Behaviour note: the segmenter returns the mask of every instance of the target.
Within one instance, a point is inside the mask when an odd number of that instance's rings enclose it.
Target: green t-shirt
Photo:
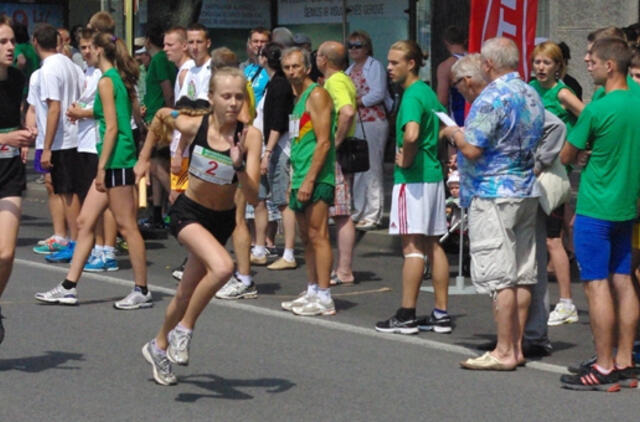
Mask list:
[[[640,96],[640,86],[631,76],[627,75],[627,83],[630,91],[635,95]],[[592,102],[600,99],[606,95],[604,87],[599,87],[594,93],[592,97]]]
[[[344,105],[351,105],[355,111],[357,110],[356,95],[357,95],[355,86],[350,77],[341,71],[333,74],[325,81],[323,86],[328,92],[333,100],[335,112],[337,116]],[[356,120],[354,119],[351,127],[347,133],[346,137],[352,137],[355,133],[355,128]],[[337,117],[334,121],[334,132],[337,127],[338,120]]]
[[[397,113],[396,124],[396,144],[398,149],[403,146],[404,128],[408,122],[417,122],[420,126],[417,152],[412,164],[409,168],[401,168],[396,165],[394,169],[394,184],[413,183],[434,183],[443,180],[442,166],[438,158],[438,137],[440,122],[434,111],[447,112],[439,102],[433,90],[423,81],[417,81],[405,90]]]
[[[558,94],[561,89],[567,89],[574,93],[562,80],[558,80],[556,84],[551,88],[548,89],[541,86],[541,84],[535,79],[530,82],[530,84],[537,91],[541,98],[545,109],[556,116],[565,123],[567,129],[567,133],[570,133],[578,118],[572,113],[563,107],[558,98]]]
[[[568,142],[580,149],[585,149],[588,143],[592,145],[592,152],[588,162],[581,176],[576,213],[582,215],[609,221],[624,221],[633,219],[637,216],[636,201],[640,193],[640,166],[637,161],[640,156],[640,120],[637,115],[640,108],[640,98],[629,90],[613,90],[599,100],[592,102],[584,108],[576,124],[568,138]]]
[[[306,108],[306,103],[309,96],[318,85],[314,82],[304,91],[294,106],[292,113],[293,119],[293,124],[297,124],[297,128],[298,136],[294,137],[291,143],[290,158],[292,169],[291,184],[292,189],[298,189],[301,185],[306,175],[310,168],[317,141],[310,115]],[[330,149],[326,157],[324,164],[317,177],[315,183],[325,183],[335,187],[335,164],[336,160],[334,138],[334,134],[332,129],[330,136]],[[331,117],[332,127],[334,124],[335,114],[332,109]]]
[[[112,67],[104,73],[101,78],[110,78],[113,84],[114,97],[118,130],[114,147],[105,167],[107,169],[132,168],[136,165],[136,149],[131,127],[132,106],[127,90],[117,70]],[[99,138],[96,146],[99,157],[102,152],[103,143],[106,126],[102,101],[99,94],[96,94],[93,110],[94,118],[98,125],[98,130]]]
[[[24,88],[24,94],[26,95],[28,89],[30,77],[33,72],[40,67],[40,59],[31,43],[27,42],[28,43],[20,43],[15,46],[13,63],[14,67],[17,63],[18,56],[22,54],[26,60],[26,66],[23,71],[25,78],[27,82]]]
[[[146,77],[146,91],[143,102],[147,109],[145,116],[145,120],[148,124],[152,120],[156,112],[164,106],[164,99],[162,90],[160,83],[166,80],[170,81],[170,84],[173,90],[175,82],[177,70],[174,64],[169,61],[164,51],[160,51],[152,57],[149,66]]]

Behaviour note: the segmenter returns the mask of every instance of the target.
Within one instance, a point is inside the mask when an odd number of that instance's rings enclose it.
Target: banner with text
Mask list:
[[[58,27],[63,26],[64,19],[63,18],[63,5],[59,4],[29,4],[7,3],[0,3],[0,14],[4,14],[9,17],[15,22],[21,23],[28,27],[29,34],[32,34],[36,24],[41,23],[48,23]]]
[[[278,22],[283,25],[304,24],[341,23],[342,21],[343,0],[278,0]],[[404,11],[407,7],[406,0],[348,0],[347,4],[348,16],[358,17],[391,19],[408,17]]]
[[[509,38],[514,40],[520,52],[520,63],[519,70],[524,80],[528,81],[530,73],[530,54],[534,46],[537,16],[537,0],[471,0],[471,8],[469,28],[469,52],[479,52],[483,42],[488,39],[500,36]]]
[[[261,26],[269,28],[271,26],[270,17],[270,5],[268,1],[243,0],[234,0],[233,2],[226,0],[204,0],[199,18],[199,22],[210,28],[251,28]]]

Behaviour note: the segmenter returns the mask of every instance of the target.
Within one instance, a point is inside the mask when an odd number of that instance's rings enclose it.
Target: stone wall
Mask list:
[[[624,27],[638,22],[639,1],[635,0],[549,0],[547,6],[549,29],[548,37],[555,42],[564,41],[571,49],[571,57],[568,72],[579,81],[583,88],[583,100],[589,101],[593,92],[593,83],[586,69],[583,59],[586,52],[586,37],[592,31],[598,28],[609,26],[615,26]]]

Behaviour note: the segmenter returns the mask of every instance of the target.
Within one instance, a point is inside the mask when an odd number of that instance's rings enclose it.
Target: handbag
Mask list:
[[[341,167],[343,173],[348,174],[367,171],[370,167],[369,160],[369,155],[368,144],[366,140],[366,135],[363,123],[358,109],[358,116],[361,126],[364,139],[360,139],[355,137],[346,137],[336,152],[336,158]]]
[[[565,167],[562,165],[558,156],[547,169],[543,170],[537,178],[537,182],[540,192],[539,202],[544,212],[548,215],[555,209],[569,199],[570,195],[570,182]]]

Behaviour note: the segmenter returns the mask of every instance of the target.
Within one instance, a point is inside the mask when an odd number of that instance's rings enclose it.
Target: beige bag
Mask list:
[[[552,164],[537,177],[537,181],[540,193],[539,202],[544,212],[548,215],[556,208],[567,201],[570,195],[570,184],[566,169],[561,163],[559,157],[556,157]]]

